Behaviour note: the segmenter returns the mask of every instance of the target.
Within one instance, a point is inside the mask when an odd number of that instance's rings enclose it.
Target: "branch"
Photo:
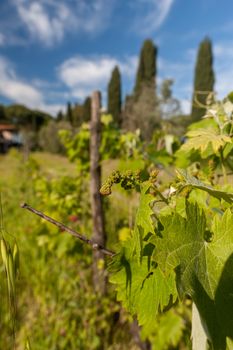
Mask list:
[[[77,232],[65,225],[48,216],[41,212],[35,209],[29,205],[25,203],[21,204],[21,208],[26,209],[39,216],[49,222],[60,228],[62,230],[67,232],[73,236],[86,243],[90,245],[93,249],[101,251],[102,253],[111,257],[112,257],[116,254],[115,253],[109,250],[90,239]]]

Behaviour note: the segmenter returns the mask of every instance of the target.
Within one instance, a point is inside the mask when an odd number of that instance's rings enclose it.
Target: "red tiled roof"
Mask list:
[[[16,126],[15,125],[7,124],[0,124],[0,131],[5,131],[5,130],[9,131],[13,131],[17,130]]]

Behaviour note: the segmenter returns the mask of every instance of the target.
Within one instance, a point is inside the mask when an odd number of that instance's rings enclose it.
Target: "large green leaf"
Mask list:
[[[211,129],[198,129],[196,130],[192,130],[187,133],[187,135],[190,139],[180,148],[186,151],[195,150],[199,150],[201,154],[205,154],[210,144],[215,155],[226,143],[232,143],[231,139],[229,136],[222,134],[218,134],[215,130]]]
[[[177,298],[177,294],[175,282],[175,275],[173,270],[170,275],[165,276],[163,271],[159,267],[151,266],[149,257],[144,256],[140,265],[138,263],[136,258],[129,260],[126,255],[121,255],[121,268],[110,276],[110,282],[116,285],[117,295],[117,300],[121,301],[124,307],[129,310],[132,314],[136,314],[138,319],[139,325],[143,325],[146,333],[150,333],[154,326],[155,318],[158,312],[163,310],[167,305]]]
[[[178,176],[180,180],[182,185],[181,189],[187,186],[191,186],[194,188],[200,189],[206,192],[207,192],[212,196],[218,198],[219,200],[222,199],[229,203],[233,203],[233,193],[230,193],[219,190],[209,185],[204,183],[195,177],[189,174],[186,170],[180,169],[181,170],[177,170]]]
[[[148,233],[152,233],[154,232],[154,228],[152,219],[153,211],[151,207],[152,202],[156,199],[149,192],[151,185],[150,183],[146,183],[141,189],[141,193],[139,206],[137,210],[135,222],[135,225],[133,233],[133,237],[135,250],[138,261],[141,262],[142,257],[143,245],[143,240],[146,236]]]
[[[206,221],[204,212],[199,209],[197,205],[187,203],[186,213],[187,219],[175,213],[173,216],[161,217],[161,221],[163,228],[161,232],[161,238],[157,237],[157,251],[155,255],[155,259],[161,268],[168,274],[172,270],[176,271],[178,289],[181,295],[190,295],[193,299],[198,309],[201,316],[205,323],[213,343],[214,349],[219,350],[225,350],[226,346],[226,337],[233,339],[233,236],[232,232],[233,224],[233,215],[229,208],[224,214],[220,222],[219,216],[215,216],[211,232],[212,236],[210,241],[206,231]]]

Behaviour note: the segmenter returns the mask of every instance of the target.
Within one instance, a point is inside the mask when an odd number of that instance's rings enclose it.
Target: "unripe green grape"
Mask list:
[[[157,179],[158,173],[159,175],[159,171],[160,170],[157,169],[153,170],[150,174],[150,180],[151,182],[155,182]]]
[[[141,182],[141,170],[137,170],[135,173],[135,179],[137,182]]]
[[[110,195],[112,193],[111,189],[111,185],[108,183],[106,183],[101,187],[100,192],[101,194],[105,196]]]
[[[131,170],[127,170],[125,174],[128,178],[129,177],[133,176],[133,172]]]
[[[114,173],[113,171],[111,178],[113,181],[113,182],[117,184],[118,183],[121,181],[121,175],[119,171],[115,171]]]

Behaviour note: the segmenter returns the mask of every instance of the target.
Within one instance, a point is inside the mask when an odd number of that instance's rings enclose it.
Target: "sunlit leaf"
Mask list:
[[[233,221],[233,215],[229,209],[224,214],[220,222],[219,216],[215,216],[211,231],[211,236],[206,234],[206,219],[203,211],[199,209],[197,205],[187,203],[187,219],[184,218],[177,214],[160,218],[163,228],[160,239],[158,236],[156,250],[155,259],[161,268],[165,269],[166,274],[172,270],[176,271],[177,277],[178,289],[181,295],[190,295],[193,299],[199,311],[201,316],[205,321],[212,341],[214,345],[214,349],[225,349],[226,336],[233,338],[233,330],[232,326],[233,314],[233,237],[232,233]]]
[[[219,134],[215,131],[210,129],[206,130],[207,129],[198,129],[196,130],[192,130],[187,133],[188,138],[190,139],[180,148],[185,151],[195,150],[199,150],[202,155],[206,150],[210,144],[211,146],[215,155],[226,143],[232,143],[231,138],[227,135],[223,135]]]
[[[233,203],[233,193],[229,193],[224,191],[219,190],[209,185],[204,183],[195,177],[189,174],[186,170],[180,169],[176,171],[183,186],[183,187],[190,186],[194,187],[192,188],[197,188],[209,193],[210,195],[219,199],[222,199],[229,203]]]
[[[141,194],[139,206],[136,214],[135,225],[135,227],[133,233],[134,244],[137,258],[140,263],[142,256],[143,243],[143,240],[148,233],[152,233],[154,232],[154,228],[152,219],[153,211],[151,207],[152,202],[155,200],[153,196],[149,193],[149,191],[151,184],[147,183],[149,184],[144,185],[141,190]]]

